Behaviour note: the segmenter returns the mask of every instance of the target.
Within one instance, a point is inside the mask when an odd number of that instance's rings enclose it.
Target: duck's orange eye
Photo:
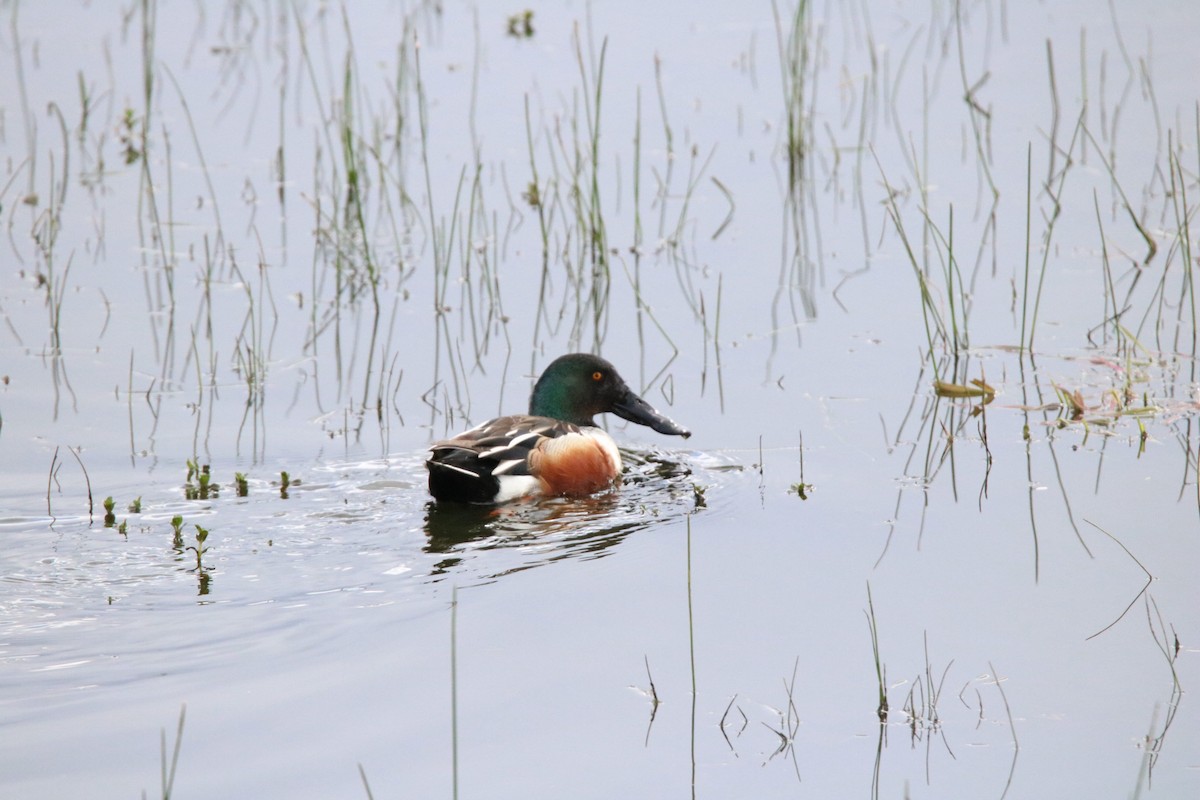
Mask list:
[[[603,373],[599,371],[595,371],[592,376],[593,380],[597,382],[601,381],[603,377]]]

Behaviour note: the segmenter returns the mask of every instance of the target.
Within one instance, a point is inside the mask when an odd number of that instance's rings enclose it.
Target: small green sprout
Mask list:
[[[185,497],[190,500],[203,499],[208,499],[210,495],[215,496],[219,490],[219,484],[211,483],[210,465],[200,465],[197,461],[189,459],[187,463],[188,468],[187,479],[185,486]],[[192,484],[193,476],[196,480],[196,484]]]
[[[531,181],[521,195],[522,199],[532,208],[538,208],[541,204],[540,194],[537,182]]]
[[[142,157],[143,153],[136,143],[139,137],[137,130],[139,123],[132,108],[126,108],[119,129],[119,139],[122,145],[122,152],[125,163],[130,166],[135,163]]]
[[[791,485],[788,490],[790,494],[796,494],[802,500],[807,500],[809,493],[815,488],[809,483],[799,482]]]
[[[195,523],[196,532],[196,545],[186,547],[184,551],[191,551],[195,553],[196,557],[196,571],[202,572],[205,571],[202,561],[202,557],[209,550],[204,545],[209,533],[207,529]]]
[[[202,466],[199,478],[199,493],[201,499],[207,499],[210,494],[215,495],[219,489],[219,485],[211,482],[210,466],[206,464]]]
[[[523,11],[509,16],[507,20],[507,35],[516,38],[531,38],[534,34],[534,29],[532,23],[533,11],[528,9]]]

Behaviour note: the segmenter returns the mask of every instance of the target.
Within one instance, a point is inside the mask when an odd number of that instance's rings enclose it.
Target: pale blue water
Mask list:
[[[155,207],[123,155],[124,109],[143,114],[142,20],[99,3],[10,6],[0,27],[4,238],[0,295],[0,796],[160,796],[160,734],[170,747],[187,704],[174,796],[366,797],[359,766],[379,797],[707,797],[1193,796],[1200,787],[1200,716],[1192,704],[1199,625],[1194,330],[1181,239],[1196,253],[1195,17],[1183,3],[1142,14],[1081,4],[938,6],[816,6],[805,104],[812,127],[800,206],[786,203],[785,116],[773,9],[535,5],[531,40],[505,36],[506,9],[163,5],[158,7],[148,162]],[[435,509],[424,492],[423,450],[431,439],[525,404],[532,378],[556,354],[598,348],[654,404],[696,433],[687,442],[609,421],[631,467],[613,495],[488,511]],[[948,239],[971,289],[970,344],[956,378],[984,377],[998,392],[983,417],[933,394],[918,284],[886,207],[887,182],[942,314],[949,314],[938,236],[922,229],[921,202]],[[598,186],[611,279],[594,283],[573,186],[591,187],[587,120],[595,83],[580,77],[576,24],[588,75],[604,60]],[[1053,189],[1059,199],[1032,360],[1019,357],[1026,251],[1026,157],[1032,152],[1031,267],[1038,278]],[[342,112],[349,53],[366,235],[347,214]],[[891,705],[881,729],[867,604],[869,584]],[[216,498],[185,498],[186,459],[212,464]],[[527,101],[550,268],[543,287],[543,222],[521,195],[533,179],[526,131]],[[207,527],[206,580],[171,541],[176,513],[188,546]],[[1087,402],[1087,426],[1055,407],[1055,384]],[[414,53],[397,49],[417,32],[427,137],[423,155]],[[964,72],[980,107],[985,172],[963,93]],[[379,325],[365,284],[364,240],[379,276]],[[1153,259],[1122,206],[1122,191],[1159,248]],[[111,494],[127,533],[103,527],[101,501]],[[1046,66],[1050,41],[1060,110],[1055,129]],[[1116,296],[1126,340],[1104,325]],[[237,471],[251,479],[247,499],[232,492]],[[280,497],[280,471],[300,482]]]

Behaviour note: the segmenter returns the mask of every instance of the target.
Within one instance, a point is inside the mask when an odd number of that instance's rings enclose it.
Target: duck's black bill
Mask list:
[[[658,432],[669,435],[677,435],[685,438],[690,437],[691,432],[660,413],[644,400],[628,390],[624,397],[613,404],[612,411],[626,420],[649,427]]]

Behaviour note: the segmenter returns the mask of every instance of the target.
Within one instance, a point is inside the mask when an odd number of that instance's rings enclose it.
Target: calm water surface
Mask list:
[[[1193,797],[1200,791],[1199,528],[1195,270],[1200,127],[1193,46],[1200,28],[1188,3],[1162,3],[1148,13],[1090,3],[816,4],[807,9],[532,4],[528,30],[518,8],[161,2],[127,9],[69,2],[5,5],[0,76],[0,319],[0,796],[25,798],[159,796],[185,708],[173,796],[356,797],[384,797]],[[609,495],[487,509],[436,508],[425,495],[423,453],[430,440],[526,404],[532,379],[554,356],[576,349],[603,353],[648,400],[696,433],[686,442],[608,420],[627,457],[625,484]],[[989,383],[994,400],[938,398],[936,380]],[[189,493],[187,461],[210,466],[216,494]],[[125,532],[103,522],[106,496]],[[196,569],[197,524],[210,531]]]

